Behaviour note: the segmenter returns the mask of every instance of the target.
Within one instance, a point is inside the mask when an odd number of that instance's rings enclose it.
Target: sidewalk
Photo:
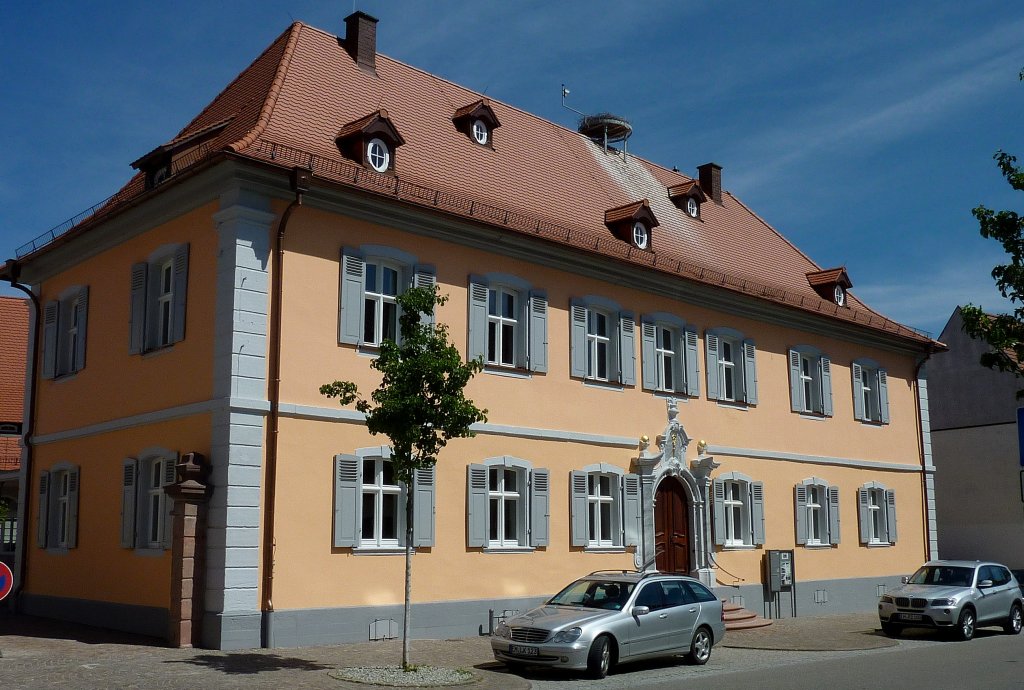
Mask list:
[[[226,651],[168,648],[159,640],[1,612],[0,623],[0,688],[73,687],[77,689],[104,688],[282,688],[370,688],[331,677],[332,669],[350,666],[396,665],[401,660],[400,640],[293,649]],[[777,620],[771,627],[729,633],[722,645],[752,649],[829,650],[869,649],[897,644],[879,633],[875,614],[848,615]],[[413,663],[470,670],[478,679],[473,688],[530,688],[531,682],[494,662],[486,636],[448,640],[419,640],[412,642]]]

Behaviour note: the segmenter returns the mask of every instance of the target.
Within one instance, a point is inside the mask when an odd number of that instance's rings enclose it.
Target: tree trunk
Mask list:
[[[414,497],[415,491],[414,472],[412,479],[407,483],[406,502],[406,527],[405,550],[405,580],[403,634],[402,665],[404,671],[412,671],[412,665],[410,657],[411,601],[411,581],[412,565],[411,558],[413,546]]]

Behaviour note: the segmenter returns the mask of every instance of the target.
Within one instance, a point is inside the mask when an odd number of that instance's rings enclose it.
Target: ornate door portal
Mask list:
[[[666,478],[656,490],[654,517],[656,565],[658,571],[689,574],[690,570],[690,546],[689,541],[690,527],[689,523],[690,507],[683,484],[674,478]]]

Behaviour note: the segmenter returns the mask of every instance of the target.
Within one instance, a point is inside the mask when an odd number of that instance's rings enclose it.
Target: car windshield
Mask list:
[[[972,585],[975,568],[970,567],[934,565],[922,567],[909,579],[909,583],[919,585],[952,586],[968,587]]]
[[[635,587],[634,583],[598,580],[580,580],[571,584],[548,601],[549,605],[570,606],[614,610],[621,610]]]

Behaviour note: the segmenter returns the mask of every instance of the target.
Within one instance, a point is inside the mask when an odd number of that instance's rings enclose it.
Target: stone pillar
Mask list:
[[[204,606],[204,586],[206,510],[209,493],[207,478],[211,469],[199,452],[183,455],[177,466],[176,482],[165,489],[169,498],[174,501],[172,510],[171,585],[169,612],[169,643],[177,647],[199,646]]]

